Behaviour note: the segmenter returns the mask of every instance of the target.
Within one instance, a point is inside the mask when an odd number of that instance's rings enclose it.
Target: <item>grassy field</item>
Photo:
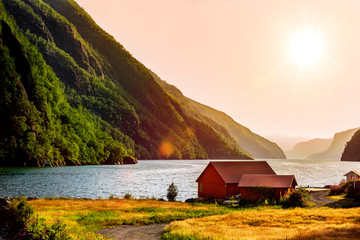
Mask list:
[[[157,223],[169,223],[175,220],[181,220],[228,213],[233,210],[215,205],[202,205],[204,204],[193,205],[177,202],[167,202],[152,200],[127,200],[123,199],[101,200],[78,200],[74,199],[64,200],[59,200],[38,199],[27,201],[34,209],[36,215],[46,220],[46,223],[50,225],[59,220],[66,225],[74,239],[103,239],[103,237],[95,232],[101,229],[113,227],[125,224],[132,225],[141,225]]]
[[[319,208],[313,209],[282,209],[271,207],[264,207],[240,210],[214,205],[207,205],[203,204],[193,205],[177,202],[165,202],[153,200],[112,199],[108,200],[78,200],[74,199],[64,200],[56,200],[39,199],[28,201],[39,217],[45,218],[47,223],[51,225],[58,220],[65,224],[74,239],[106,239],[95,231],[124,224],[139,225],[157,223],[172,223],[166,229],[163,239],[213,239],[218,240],[227,239],[359,239],[360,233],[360,208],[342,209]]]
[[[327,239],[360,239],[360,208],[344,209],[331,209],[327,208],[313,209],[298,209],[266,209],[259,211],[252,211],[234,212],[218,216],[213,216],[196,219],[190,219],[183,221],[174,222],[166,228],[166,232],[162,239],[210,239],[219,240],[224,239],[228,240],[239,239]]]

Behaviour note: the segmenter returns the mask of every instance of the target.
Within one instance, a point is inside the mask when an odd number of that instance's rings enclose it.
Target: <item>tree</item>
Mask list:
[[[168,190],[167,188],[167,197],[168,201],[175,201],[175,199],[178,194],[178,189],[176,185],[175,185],[173,181],[171,185],[170,183]]]

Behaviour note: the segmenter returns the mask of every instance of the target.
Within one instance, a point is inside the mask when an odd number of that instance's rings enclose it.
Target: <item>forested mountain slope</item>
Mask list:
[[[187,114],[184,106],[160,86],[150,71],[134,58],[112,37],[104,31],[72,0],[3,0],[1,6],[1,69],[2,67],[0,114],[5,117],[1,118],[0,149],[0,164],[12,166],[26,165],[41,166],[48,162],[52,165],[122,163],[124,157],[134,156],[140,159],[201,159],[205,158],[248,159],[253,158],[239,146],[226,131],[222,134],[206,121]]]
[[[69,104],[64,93],[64,87],[52,70],[45,62],[35,46],[29,42],[27,37],[21,33],[12,19],[6,13],[1,2],[0,7],[0,79],[1,83],[0,94],[0,166],[41,166],[48,162],[52,165],[64,165],[110,163],[121,163],[124,157],[133,155],[133,141],[120,133],[118,137],[125,141],[119,141],[104,130],[108,127],[107,123],[81,106],[73,107]]]
[[[254,133],[250,130],[235,121],[223,112],[217,110],[197,102],[186,97],[176,87],[169,84],[154,75],[154,77],[164,89],[184,106],[186,114],[203,122],[205,122],[213,128],[220,135],[231,145],[239,145],[246,151],[252,154],[253,158],[264,158],[287,159],[281,148],[276,144]]]

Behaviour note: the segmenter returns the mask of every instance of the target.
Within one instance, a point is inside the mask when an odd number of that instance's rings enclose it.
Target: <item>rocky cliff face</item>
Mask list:
[[[360,130],[359,130],[355,132],[355,133],[351,138],[351,140],[346,143],[346,146],[343,152],[341,157],[341,161],[360,161]]]
[[[351,129],[346,131],[340,132],[335,134],[332,142],[330,146],[326,151],[316,154],[314,154],[308,157],[308,159],[325,159],[336,160],[340,160],[345,147],[347,142],[349,141],[354,134],[359,128],[354,128],[356,129]]]

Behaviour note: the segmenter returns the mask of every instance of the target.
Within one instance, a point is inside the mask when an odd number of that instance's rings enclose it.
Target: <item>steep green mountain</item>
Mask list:
[[[351,137],[350,141],[347,142],[344,150],[341,157],[341,161],[360,161],[360,130],[359,130],[355,132],[355,134]]]
[[[288,151],[285,151],[287,158],[294,159],[306,159],[308,156],[326,151],[330,146],[333,140],[334,139],[324,139],[316,138],[318,139],[314,139],[303,142],[298,143],[294,146],[292,150]]]
[[[186,107],[161,87],[150,71],[134,58],[111,36],[105,32],[72,0],[3,0],[0,7],[1,13],[1,92],[0,113],[2,117],[0,128],[0,165],[28,165],[41,166],[48,162],[52,165],[121,163],[125,157],[135,156],[140,159],[194,159],[213,158],[236,159],[252,159],[251,155],[244,151],[223,127],[186,113]]]
[[[281,148],[276,144],[254,133],[247,128],[238,123],[224,113],[190,99],[184,96],[179,89],[165,82],[155,75],[153,76],[166,91],[180,102],[180,104],[184,106],[185,112],[187,115],[206,123],[210,126],[232,146],[238,145],[251,154],[255,158],[262,158],[285,159],[286,157]]]
[[[336,160],[340,160],[345,147],[347,142],[351,139],[355,132],[359,130],[359,128],[354,128],[356,129],[352,129],[345,131],[337,133],[334,135],[333,140],[329,148],[323,152],[315,154],[309,156],[308,159],[323,159]]]
[[[43,59],[41,55],[37,50],[19,30],[13,20],[6,13],[1,2],[0,7],[0,79],[1,83],[0,94],[0,166],[41,166],[48,162],[53,165],[95,164],[102,163],[121,163],[124,157],[133,155],[133,141],[120,134],[124,141],[118,141],[104,130],[108,124],[81,106],[75,108],[68,103],[63,90],[63,85]]]

